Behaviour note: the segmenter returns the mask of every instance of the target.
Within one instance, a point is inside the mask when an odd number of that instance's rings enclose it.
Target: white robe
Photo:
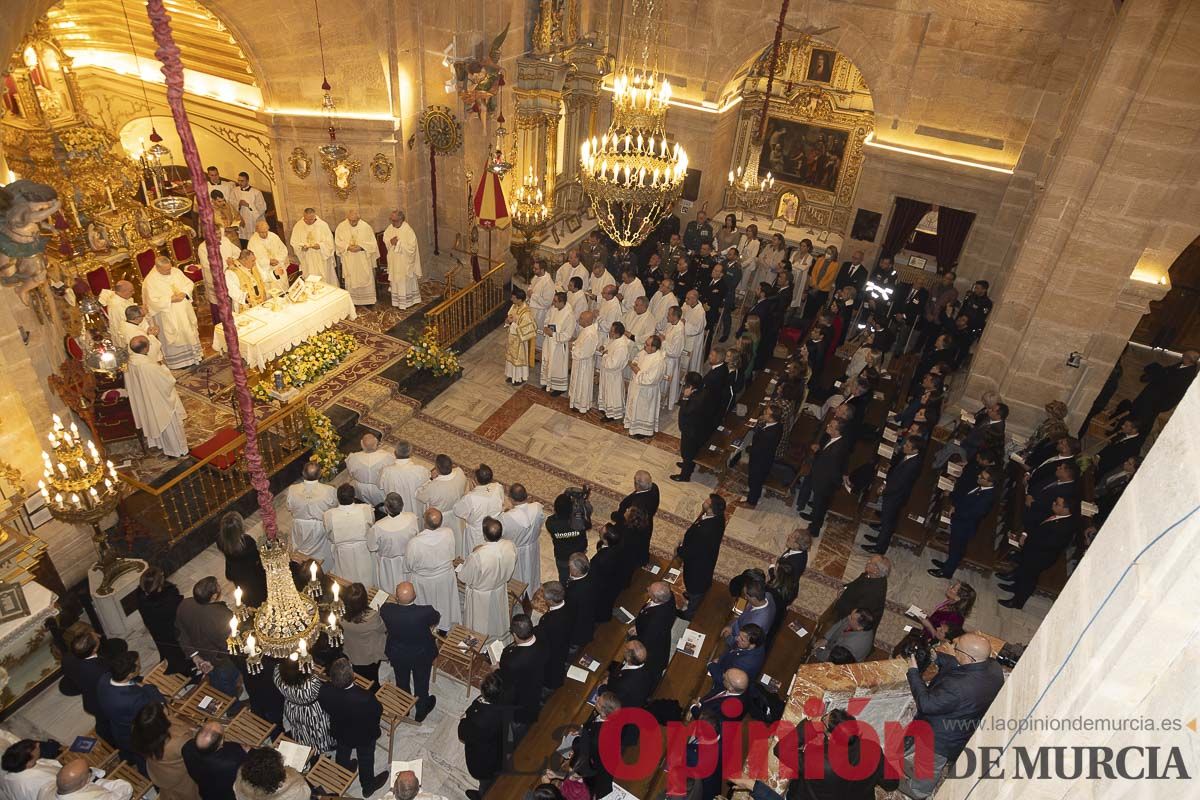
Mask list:
[[[467,628],[484,634],[486,638],[503,638],[508,632],[511,615],[507,587],[514,573],[517,560],[517,550],[511,541],[502,539],[496,542],[485,542],[467,556],[460,569],[459,576],[465,586],[464,609],[464,623]]]
[[[568,292],[568,305],[573,309],[576,325],[578,325],[582,314],[588,310],[588,302],[586,293],[583,290],[575,292]]]
[[[636,351],[636,345],[625,337],[615,339],[609,338],[604,342],[605,352],[600,361],[600,375],[597,405],[606,418],[619,420],[624,416],[625,400],[626,396],[624,378],[624,373],[632,356]]]
[[[803,295],[814,259],[811,253],[805,256],[800,256],[798,250],[793,256],[791,262],[791,268],[793,284],[793,293],[789,308],[798,309],[802,307],[804,302]]]
[[[627,336],[632,335],[634,341],[640,347],[644,345],[646,338],[655,334],[655,320],[648,310],[640,314],[631,309],[623,314],[622,321]]]
[[[620,321],[623,313],[621,309],[619,299],[618,301],[615,296],[609,300],[601,299],[598,304],[597,313],[597,325],[599,330],[603,337],[607,337],[611,330],[612,323]]]
[[[554,280],[547,272],[540,276],[536,276],[531,280],[527,294],[527,302],[533,314],[537,330],[537,347],[540,351],[542,346],[543,336],[542,330],[545,324],[548,311],[552,305],[555,291]]]
[[[568,303],[561,309],[552,307],[546,318],[546,325],[555,327],[552,338],[547,340],[543,349],[540,381],[547,391],[565,391],[568,387],[568,376],[570,356],[569,349],[570,342],[574,335],[576,326],[574,311]]]
[[[291,540],[292,550],[326,564],[331,564],[331,548],[324,520],[325,512],[338,506],[335,487],[319,481],[304,480],[289,487],[286,498],[287,506],[293,518]]]
[[[347,219],[338,224],[335,233],[335,245],[336,251],[341,260],[345,288],[350,294],[354,305],[373,305],[376,301],[375,265],[379,255],[378,248],[374,232],[366,222],[360,219],[357,225],[352,226]],[[363,249],[353,252],[348,249],[354,244]]]
[[[404,511],[394,517],[388,516],[379,520],[370,528],[367,538],[367,546],[377,559],[377,588],[392,594],[397,585],[410,579],[406,556],[408,542],[416,535],[420,527],[418,517],[412,512]]]
[[[411,225],[405,220],[398,228],[389,224],[385,230],[383,236],[386,251],[391,298],[393,306],[400,309],[405,309],[421,303],[419,280],[422,275],[417,237]],[[397,239],[396,244],[392,244],[393,237]]]
[[[619,296],[623,313],[628,313],[632,312],[637,298],[646,296],[644,286],[641,280],[635,277],[631,282],[627,284],[622,282],[618,287],[618,296]]]
[[[664,401],[668,410],[674,410],[679,398],[681,390],[681,359],[685,337],[683,321],[678,321],[673,326],[668,325],[664,335],[662,351],[666,354],[666,363],[664,379],[666,384]]]
[[[235,186],[233,190],[233,197],[228,199],[238,212],[242,222],[239,228],[239,239],[248,240],[254,235],[257,222],[265,218],[267,206],[263,193],[258,189],[252,186],[243,189]],[[240,206],[241,201],[246,201],[247,207]]]
[[[649,313],[655,318],[655,330],[660,333],[665,330],[668,325],[667,316],[670,308],[679,306],[678,300],[673,292],[656,292],[650,300],[649,305]]]
[[[137,303],[132,297],[128,299],[122,297],[109,289],[105,289],[100,292],[98,300],[105,309],[109,325],[110,336],[114,344],[125,346],[118,341],[122,327],[126,320],[125,313],[126,309]]]
[[[288,263],[288,254],[286,244],[273,232],[269,231],[264,239],[256,232],[249,238],[247,247],[256,257],[256,268],[268,294],[285,294],[289,285],[286,271]],[[277,265],[271,266],[272,260],[276,261]]]
[[[383,469],[395,462],[395,456],[389,451],[376,449],[373,453],[361,452],[352,453],[346,457],[346,467],[350,475],[352,484],[363,501],[374,506],[381,504],[385,496],[380,486],[380,475]]]
[[[416,591],[416,603],[431,606],[440,613],[439,629],[448,630],[454,625],[462,622],[456,576],[453,564],[455,553],[455,536],[451,529],[444,526],[435,530],[423,530],[409,540],[406,555],[410,579]]]
[[[544,516],[544,509],[540,503],[527,502],[515,506],[511,509],[502,513],[500,520],[502,525],[504,538],[513,542],[517,552],[517,562],[514,578],[527,584],[527,596],[532,597],[541,585],[540,558],[540,534]]]
[[[167,367],[146,355],[130,352],[125,378],[125,383],[135,423],[142,431],[149,446],[160,448],[166,456],[181,457],[188,454],[188,446],[183,421],[187,415],[177,391],[175,378]]]
[[[573,266],[568,262],[560,266],[555,274],[554,282],[557,291],[567,292],[569,288],[570,277],[579,277],[583,283],[584,287],[587,287],[590,279],[590,273],[587,267],[581,263]]]
[[[684,372],[693,371],[699,372],[704,360],[704,339],[706,320],[706,314],[703,305],[698,302],[695,307],[690,307],[686,303],[681,306],[682,320],[685,326],[685,335],[684,352],[687,357],[681,357],[680,367]]]
[[[159,337],[163,346],[163,356],[166,366],[172,369],[184,368],[199,363],[202,357],[196,315],[191,302],[194,285],[178,268],[172,268],[169,274],[164,275],[153,269],[143,280],[142,291],[143,304],[159,330]],[[171,300],[174,291],[182,293],[185,297],[176,303]]]
[[[415,491],[414,499],[422,510],[422,514],[432,506],[443,513],[443,525],[457,534],[461,529],[453,512],[453,508],[460,498],[466,493],[468,484],[467,479],[461,468],[455,466],[448,475],[439,475],[424,484]]]
[[[320,276],[324,283],[334,286],[338,285],[334,260],[335,244],[333,235],[327,223],[318,217],[310,226],[302,218],[294,225],[290,240],[291,245],[300,263],[303,277]]]
[[[240,279],[235,270],[225,269],[225,275],[226,287],[230,300],[230,305],[231,311],[235,314],[239,313],[248,305],[248,289],[242,287]]]
[[[756,237],[752,238],[744,233],[740,239],[738,248],[740,260],[743,266],[743,278],[739,291],[746,291],[747,277],[753,276],[758,266],[758,258],[761,247],[761,241]]]
[[[376,586],[375,561],[368,547],[368,533],[375,520],[373,508],[365,503],[354,503],[327,510],[324,514],[324,524],[329,533],[329,539],[332,549],[333,565],[330,571],[349,582],[359,582],[368,587]]]
[[[453,506],[453,514],[458,520],[458,530],[462,531],[461,536],[456,537],[456,551],[459,557],[466,557],[475,547],[484,542],[482,526],[484,518],[488,516],[498,519],[503,508],[504,488],[499,482],[493,482],[489,484],[477,486],[461,497]]]
[[[119,330],[120,341],[114,343],[127,348],[131,340],[138,336],[145,336],[149,344],[149,349],[146,355],[154,362],[163,363],[162,346],[157,336],[151,335],[148,332],[150,325],[148,320],[144,319],[141,323],[135,325],[127,321],[122,322]]]
[[[572,345],[569,402],[570,408],[586,413],[591,409],[593,400],[596,365],[595,361],[596,351],[600,340],[597,326],[593,324],[579,329],[578,335]]]
[[[665,354],[661,349],[653,353],[640,352],[634,360],[639,366],[639,370],[629,384],[624,425],[631,435],[654,435],[658,430],[663,377],[665,372],[666,360]]]
[[[213,184],[206,179],[204,186],[204,191],[210,195],[212,191],[216,191],[220,192],[227,202],[235,203],[235,195],[234,193],[237,188],[236,184],[232,181],[228,180],[220,180],[217,184]]]
[[[198,249],[198,259],[201,267],[202,279],[208,301],[215,304],[216,297],[211,268],[208,257],[208,249],[206,243],[200,242]],[[240,254],[240,250],[237,244],[231,241],[225,236],[220,236],[220,245],[221,267],[222,271],[231,259],[236,260]]]
[[[591,275],[585,285],[585,287],[593,297],[593,309],[597,308],[603,299],[602,295],[604,288],[610,285],[615,285],[611,275],[606,270],[602,270],[600,276]]]
[[[420,517],[424,512],[423,504],[416,499],[416,491],[430,480],[428,467],[418,464],[411,459],[396,459],[394,463],[387,466],[381,471],[379,478],[379,487],[385,497],[389,493],[396,492],[403,499],[405,511],[409,511]]]

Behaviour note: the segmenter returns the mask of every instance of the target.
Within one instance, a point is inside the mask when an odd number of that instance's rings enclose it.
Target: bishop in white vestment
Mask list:
[[[115,344],[117,344],[122,326],[126,319],[124,309],[137,304],[133,297],[135,288],[129,280],[119,280],[112,289],[104,289],[99,293],[98,300],[105,309],[109,325],[110,336]]]
[[[543,342],[543,330],[548,312],[553,303],[555,291],[553,278],[546,272],[544,263],[540,259],[533,262],[533,277],[530,282],[527,294],[527,302],[533,315],[537,331],[537,349],[541,350]]]
[[[596,352],[599,345],[598,330],[594,322],[595,312],[585,311],[581,318],[581,325],[576,338],[572,345],[569,402],[569,407],[582,413],[590,411],[593,402],[596,367]]]
[[[255,264],[264,286],[271,295],[287,293],[288,285],[287,271],[288,259],[287,247],[275,233],[271,232],[265,218],[256,224],[255,232],[249,239],[247,247],[255,256]]]
[[[664,401],[668,410],[674,410],[679,398],[682,379],[681,360],[685,338],[684,327],[678,306],[673,306],[668,313],[668,322],[663,339],[663,351],[665,355],[666,363],[664,378]]]
[[[483,523],[484,542],[474,548],[466,557],[459,571],[459,579],[464,583],[464,623],[467,628],[483,633],[488,638],[500,638],[507,634],[511,617],[507,586],[515,572],[517,552],[512,542],[502,538],[502,526],[497,519],[489,517]]]
[[[379,479],[379,486],[384,495],[394,492],[400,495],[403,500],[405,509],[419,516],[424,513],[424,506],[416,500],[417,490],[431,479],[429,467],[413,462],[411,444],[406,441],[401,441],[396,444],[394,451],[396,460],[381,471]]]
[[[347,455],[346,466],[351,478],[351,482],[361,499],[372,506],[377,506],[383,503],[385,495],[380,486],[380,475],[383,469],[395,462],[395,458],[391,452],[379,449],[379,441],[375,435],[367,433],[360,440],[362,451]]]
[[[350,209],[345,220],[338,224],[335,233],[335,249],[341,260],[344,285],[355,305],[373,305],[376,301],[375,266],[379,254],[374,232],[369,225],[362,221],[357,209]]]
[[[483,541],[483,520],[487,517],[498,517],[503,509],[504,495],[503,486],[495,481],[491,468],[482,463],[474,472],[477,485],[459,499],[453,506],[452,513],[458,520],[457,529],[463,532],[456,542],[456,551],[459,557],[464,557]]]
[[[527,584],[526,596],[532,598],[541,585],[540,558],[540,543],[541,530],[544,518],[544,509],[540,503],[529,501],[527,491],[522,484],[514,483],[509,487],[509,497],[513,506],[501,514],[500,519],[503,529],[504,538],[513,542],[517,553],[517,561],[514,578]]]
[[[264,195],[259,189],[250,186],[249,174],[242,172],[238,174],[237,185],[233,191],[233,197],[229,199],[236,209],[241,220],[239,228],[239,235],[241,239],[248,242],[255,230],[257,223],[265,218],[267,207]]]
[[[543,332],[546,337],[542,353],[541,374],[541,382],[546,391],[553,393],[560,393],[568,389],[569,366],[570,356],[569,347],[576,327],[574,310],[567,304],[567,296],[565,292],[557,292],[553,305],[547,316]]]
[[[648,338],[643,349],[634,360],[631,366],[634,376],[629,385],[624,424],[631,436],[652,436],[658,431],[662,386],[662,382],[665,372],[666,358],[661,349],[661,341],[657,335]]]
[[[320,276],[325,284],[338,286],[334,260],[335,244],[333,235],[327,223],[318,217],[315,208],[304,208],[303,218],[295,224],[290,239],[290,243],[300,263],[302,275],[306,277],[313,276]]]
[[[324,513],[338,506],[336,490],[333,486],[320,482],[321,466],[315,462],[308,462],[303,468],[302,481],[289,487],[286,497],[287,506],[293,520],[292,524],[291,545],[294,552],[305,555],[326,565],[331,564],[331,549],[324,521]]]
[[[636,351],[636,345],[624,335],[624,328],[620,322],[615,322],[610,329],[609,338],[605,341],[600,365],[599,389],[597,405],[606,418],[616,420],[623,419],[626,398],[624,374],[631,358]]]
[[[163,349],[164,364],[171,369],[187,368],[200,362],[202,354],[195,312],[191,302],[194,284],[164,256],[159,256],[152,271],[144,278],[142,288],[142,301],[158,330]]]
[[[418,603],[431,606],[440,613],[439,629],[448,630],[455,624],[463,622],[459,600],[456,575],[453,563],[455,556],[455,535],[451,529],[440,525],[442,516],[438,509],[428,509],[424,517],[425,529],[409,540],[406,555],[411,582],[416,592]]]
[[[704,307],[699,303],[699,293],[692,289],[686,296],[684,305],[681,307],[683,323],[685,327],[684,355],[681,359],[680,367],[683,372],[695,371],[699,372],[704,360],[704,340],[706,321],[706,313]]]
[[[137,336],[129,343],[130,353],[125,378],[126,388],[135,422],[142,431],[148,445],[162,450],[166,456],[181,457],[188,454],[188,446],[183,421],[187,415],[177,391],[175,379],[168,368],[149,357],[149,339],[144,336]]]
[[[417,237],[411,225],[407,224],[405,212],[396,209],[390,216],[390,225],[384,230],[383,238],[387,255],[388,272],[392,305],[399,309],[405,309],[421,303],[419,283],[422,274]]]
[[[359,582],[368,587],[376,586],[375,561],[368,547],[368,533],[375,521],[374,510],[369,504],[357,502],[354,487],[348,484],[342,484],[337,491],[338,506],[325,512],[323,522],[329,533],[329,541],[332,548],[333,564],[329,571],[350,582]]]
[[[368,533],[367,546],[377,560],[377,587],[391,594],[396,585],[410,580],[406,557],[408,543],[419,531],[419,520],[416,514],[406,508],[399,494],[392,492],[385,498],[384,505],[387,515],[375,522]]]

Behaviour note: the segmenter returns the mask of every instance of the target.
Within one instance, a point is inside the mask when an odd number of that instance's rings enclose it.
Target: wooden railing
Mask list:
[[[426,323],[436,327],[439,345],[449,346],[461,338],[485,320],[508,300],[506,285],[508,274],[505,264],[501,263],[482,276],[480,280],[457,291],[426,312]]]
[[[249,474],[244,455],[246,439],[244,432],[205,458],[159,486],[150,486],[125,473],[119,473],[122,482],[140,492],[124,498],[126,511],[140,518],[142,524],[163,526],[171,541],[178,539],[222,511],[251,488]],[[258,428],[258,442],[265,470],[270,476],[281,470],[307,448],[302,438],[308,429],[307,416],[307,392],[260,421]]]

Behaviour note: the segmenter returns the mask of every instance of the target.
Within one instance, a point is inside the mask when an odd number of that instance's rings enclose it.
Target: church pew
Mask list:
[[[728,462],[734,451],[733,442],[744,438],[752,427],[748,421],[756,418],[767,394],[771,380],[782,374],[786,363],[785,359],[771,358],[765,368],[757,372],[753,380],[735,400],[734,407],[727,414],[696,458],[696,464],[723,478],[728,468]],[[745,416],[740,417],[736,414],[738,404],[744,405],[747,410]]]

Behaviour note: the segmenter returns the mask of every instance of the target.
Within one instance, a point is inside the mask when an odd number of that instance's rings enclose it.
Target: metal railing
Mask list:
[[[508,300],[506,285],[508,278],[508,271],[504,263],[499,263],[475,282],[457,291],[426,312],[426,322],[436,328],[438,344],[449,346],[477,327]]]

